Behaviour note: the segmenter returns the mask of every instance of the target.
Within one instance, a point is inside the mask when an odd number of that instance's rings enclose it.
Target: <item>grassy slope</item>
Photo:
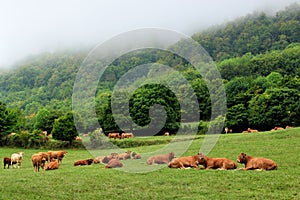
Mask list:
[[[300,151],[300,129],[296,128],[283,131],[252,134],[242,134],[222,135],[214,149],[210,152],[209,156],[214,157],[227,157],[235,161],[238,154],[243,151],[251,155],[271,158],[278,163],[279,169],[276,171],[231,171],[199,170],[181,170],[165,168],[149,173],[142,173],[136,174],[113,170],[104,169],[102,165],[95,165],[79,167],[74,167],[73,162],[78,159],[85,159],[91,156],[89,152],[84,150],[68,150],[68,153],[58,171],[47,171],[44,173],[34,173],[30,160],[31,155],[40,150],[28,150],[0,148],[0,160],[14,152],[25,151],[25,156],[22,169],[14,169],[6,170],[0,169],[0,199],[212,199],[299,199],[300,195],[299,191],[300,179],[299,155]],[[192,155],[198,152],[203,140],[199,139],[193,142],[189,149],[185,154]],[[153,146],[130,149],[140,152],[145,152],[158,147]],[[238,167],[243,167],[240,163]]]

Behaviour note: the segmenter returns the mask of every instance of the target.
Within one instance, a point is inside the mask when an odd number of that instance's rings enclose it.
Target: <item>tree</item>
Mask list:
[[[72,112],[68,112],[63,116],[55,120],[53,127],[52,134],[54,139],[66,141],[69,141],[71,145],[73,142],[75,137],[79,135],[78,134],[74,123],[73,114]]]
[[[50,112],[48,109],[44,108],[43,108],[39,110],[35,118],[34,129],[38,130],[47,131],[47,133],[51,133],[53,128],[53,124],[55,119],[59,118],[59,114],[57,112],[53,111]]]
[[[249,124],[252,126],[261,130],[269,130],[275,126],[284,126],[288,125],[297,126],[299,125],[299,116],[300,106],[299,104],[300,96],[298,91],[293,89],[283,88],[274,88],[272,89],[268,89],[262,94],[253,97],[249,103]]]

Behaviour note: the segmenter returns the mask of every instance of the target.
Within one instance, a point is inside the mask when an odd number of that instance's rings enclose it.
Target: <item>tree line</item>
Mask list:
[[[225,126],[232,128],[234,132],[239,132],[249,127],[256,128],[260,130],[269,130],[275,126],[299,126],[300,122],[299,109],[300,82],[299,77],[300,70],[299,59],[300,52],[298,24],[300,19],[299,6],[295,5],[279,12],[274,16],[269,16],[262,14],[242,18],[223,26],[193,35],[213,57],[221,74],[225,88],[227,109],[225,120]],[[142,133],[150,132],[156,127],[163,127],[159,134],[168,131],[176,133],[180,125],[180,116],[184,113],[187,118],[183,119],[188,134],[189,126],[198,126],[198,133],[205,133],[211,117],[211,95],[206,84],[207,80],[203,77],[185,60],[169,52],[148,49],[135,51],[121,57],[113,62],[105,71],[98,84],[94,102],[97,119],[105,133],[123,131],[136,131]],[[72,108],[72,100],[73,86],[77,72],[87,52],[48,53],[26,61],[11,71],[0,75],[0,138],[0,145],[7,144],[10,133],[16,132],[18,141],[22,144],[44,142],[41,132],[46,131],[52,134],[54,139],[72,142],[77,133],[73,118],[75,114],[81,119],[78,125],[86,133],[95,131],[97,125],[85,118],[84,111],[87,105],[83,105],[79,113],[73,113]],[[124,102],[125,98],[121,98],[132,88],[124,89],[118,91],[120,105],[128,104],[130,116],[117,116],[123,123],[123,128],[127,129],[122,131],[114,119],[111,104],[114,87],[122,76],[135,67],[145,63],[154,63],[151,70],[131,84],[133,87],[154,74],[158,64],[169,66],[185,78],[187,82],[181,84],[177,89],[182,95],[178,96],[164,84],[145,84],[132,93],[128,102]],[[182,109],[179,102],[184,98],[189,105],[189,98],[194,96],[199,103],[198,107],[186,107]],[[171,72],[164,75],[165,81],[169,83],[180,82],[178,74]],[[149,114],[154,105],[162,106],[157,113]],[[195,122],[195,116],[188,115],[196,110],[201,123]],[[193,87],[194,94],[189,93],[188,87]],[[161,124],[161,116],[165,116],[165,123]],[[82,95],[89,95],[84,90]],[[122,105],[118,109],[123,110]]]

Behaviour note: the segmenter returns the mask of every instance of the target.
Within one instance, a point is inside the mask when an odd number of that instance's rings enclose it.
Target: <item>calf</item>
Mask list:
[[[236,169],[237,167],[236,163],[231,160],[230,160],[226,158],[210,158],[206,156],[202,153],[198,153],[199,159],[199,164],[204,166],[205,169],[220,169],[225,170],[232,169]]]
[[[45,170],[54,170],[59,168],[59,164],[57,160],[53,158],[51,161],[52,162],[50,162],[46,165]]]
[[[94,159],[88,159],[84,160],[79,160],[74,162],[74,166],[89,165],[91,165],[92,164]]]
[[[41,167],[44,172],[44,168],[46,160],[42,155],[38,154],[33,154],[32,157],[32,164],[34,168],[34,172],[38,172],[40,168]]]
[[[102,163],[102,159],[103,160],[105,156],[99,156],[95,158],[93,162],[96,164],[101,163]]]
[[[120,160],[116,159],[112,159],[112,161],[111,159],[105,167],[106,168],[116,168],[124,166],[123,165]]]
[[[276,170],[277,168],[277,164],[273,161],[269,159],[265,158],[258,158],[247,155],[244,153],[240,153],[240,154],[238,157],[237,162],[245,165],[245,168],[242,168],[242,170],[252,170],[256,169],[263,170]]]
[[[171,153],[165,154],[157,155],[149,157],[146,162],[147,165],[158,164],[168,164],[174,157],[175,159],[175,155],[174,152],[169,152]]]
[[[184,169],[186,167],[198,168],[199,158],[199,156],[197,155],[193,156],[189,156],[177,158],[173,159],[168,165],[169,168],[177,168]]]
[[[133,152],[132,155],[133,159],[141,159],[141,155],[140,155],[135,152]]]
[[[22,152],[18,152],[20,153],[13,153],[11,156],[11,165],[15,167],[16,168],[15,164],[17,164],[18,168],[22,167],[21,166],[21,164],[23,159],[23,155],[24,153]]]
[[[7,164],[8,168],[9,170],[9,166],[11,165],[11,158],[7,157],[4,157],[3,161],[4,165],[4,169],[5,169]]]

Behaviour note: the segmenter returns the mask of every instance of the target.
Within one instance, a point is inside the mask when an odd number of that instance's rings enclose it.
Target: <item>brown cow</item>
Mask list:
[[[169,132],[165,132],[164,135],[165,136],[169,136]]]
[[[133,159],[141,159],[141,155],[136,153],[137,152],[133,152],[132,155]]]
[[[105,156],[99,156],[95,158],[93,162],[96,164],[101,163],[102,163],[102,159],[103,160]]]
[[[49,159],[52,160],[52,158],[54,158],[58,160],[58,162],[62,163],[62,160],[67,153],[66,151],[48,151],[49,155]]]
[[[118,154],[116,157],[117,159],[122,160],[131,159],[131,151],[128,150],[126,153]]]
[[[274,130],[284,130],[284,128],[280,127],[274,127]]]
[[[176,158],[171,161],[168,165],[169,168],[178,168],[183,169],[187,167],[198,168],[199,158],[199,156],[197,155],[193,156],[189,156]]]
[[[237,167],[237,166],[235,162],[229,159],[225,158],[210,158],[206,156],[202,153],[198,153],[199,159],[199,164],[204,166],[205,169],[221,169],[221,170],[236,169]]]
[[[169,152],[171,153],[165,154],[157,155],[149,157],[146,162],[148,164],[146,165],[159,164],[168,164],[174,157],[175,159],[175,155],[174,152]]]
[[[59,168],[59,164],[57,160],[53,158],[51,161],[52,162],[50,162],[46,165],[45,170],[54,170]]]
[[[252,170],[256,169],[263,170],[276,170],[277,168],[277,164],[273,161],[269,159],[265,158],[258,158],[247,155],[244,153],[240,153],[240,154],[238,157],[237,162],[245,165],[245,168],[242,168],[242,170]]]
[[[249,128],[246,130],[251,133],[254,132],[258,132],[258,130]]]
[[[128,138],[133,138],[134,136],[134,134],[132,133],[123,133],[122,132],[121,139]]]
[[[121,139],[121,137],[119,133],[109,133],[108,136],[108,138]]]
[[[105,167],[106,168],[116,168],[124,166],[123,165],[121,161],[117,159],[112,159],[112,161],[111,159]]]
[[[49,162],[50,162],[50,153],[48,152],[40,152],[37,154],[41,155],[44,159],[45,158],[46,161]]]
[[[93,163],[94,159],[86,159],[84,160],[78,160],[74,162],[74,166],[90,165]]]
[[[111,155],[106,156],[102,159],[102,163],[107,163],[111,160],[115,158],[117,158],[118,154],[119,153],[111,153]]]
[[[3,161],[4,165],[4,169],[5,169],[7,164],[8,168],[9,170],[9,166],[11,165],[11,158],[7,157],[4,157]]]
[[[33,154],[32,157],[32,164],[34,168],[34,172],[38,172],[40,168],[41,167],[44,172],[44,168],[46,160],[42,155],[38,154]]]

